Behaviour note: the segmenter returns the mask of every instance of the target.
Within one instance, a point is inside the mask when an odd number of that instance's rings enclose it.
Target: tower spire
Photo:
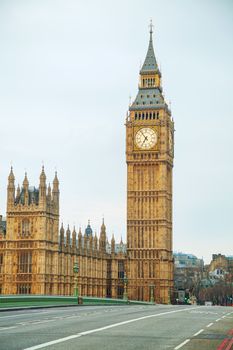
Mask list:
[[[153,40],[152,36],[153,32],[153,27],[152,20],[150,20],[149,31],[150,35],[149,44],[145,60],[142,67],[140,71],[140,74],[147,74],[154,73],[158,71],[159,71],[157,62],[155,56],[153,45]]]

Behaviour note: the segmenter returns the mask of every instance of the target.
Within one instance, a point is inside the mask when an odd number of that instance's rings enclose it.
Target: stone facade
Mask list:
[[[79,267],[78,280],[78,287],[81,295],[103,297],[123,297],[123,279],[125,271],[125,260],[126,256],[123,243],[122,250],[115,251],[115,240],[112,236],[111,251],[107,253],[106,248],[107,240],[105,223],[102,223],[100,237],[94,236],[89,223],[83,236],[80,229],[77,235],[74,227],[72,234],[68,226],[66,232],[62,226],[59,233],[59,182],[56,173],[53,183],[53,188],[47,186],[44,168],[41,169],[39,188],[30,187],[26,173],[22,188],[18,187],[15,192],[15,179],[12,168],[8,179],[7,200],[7,217],[6,222],[7,230],[0,233],[0,290],[2,294],[35,294],[58,295],[73,295],[75,286],[75,278],[73,270],[74,263],[78,262]]]

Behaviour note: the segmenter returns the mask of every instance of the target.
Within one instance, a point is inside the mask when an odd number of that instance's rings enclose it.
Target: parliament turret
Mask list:
[[[11,167],[10,173],[8,177],[7,197],[7,210],[11,208],[14,204],[15,200],[15,177],[13,172],[13,168]]]

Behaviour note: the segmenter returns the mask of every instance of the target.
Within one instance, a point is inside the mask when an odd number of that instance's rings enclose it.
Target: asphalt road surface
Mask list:
[[[233,349],[233,307],[168,306],[162,305],[133,305],[121,306],[84,306],[44,309],[10,311],[0,312],[0,350],[23,350],[21,349],[34,350],[40,349],[57,350],[89,350],[108,349],[133,350],[137,349],[154,350],[166,349],[203,350],[215,349],[222,350],[228,350]]]

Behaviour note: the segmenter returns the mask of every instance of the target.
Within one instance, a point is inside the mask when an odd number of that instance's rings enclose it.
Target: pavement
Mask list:
[[[233,307],[228,307],[208,306],[162,305],[122,305],[116,306],[111,305],[107,306],[73,306],[62,308],[23,310],[0,312],[0,350],[35,350],[39,349],[58,350],[92,350],[105,349],[110,350],[114,349],[135,350],[139,349],[152,350],[168,349],[197,350],[207,350],[211,349],[224,350],[233,350]]]

